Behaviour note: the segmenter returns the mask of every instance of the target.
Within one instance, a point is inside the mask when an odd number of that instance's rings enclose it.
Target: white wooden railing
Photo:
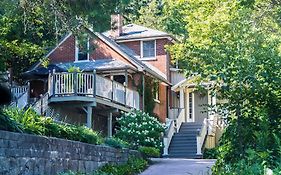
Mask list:
[[[44,115],[48,108],[48,104],[49,94],[47,93],[43,95],[40,95],[40,98],[31,105],[31,106],[38,114],[43,115]]]
[[[206,117],[203,122],[202,128],[201,129],[197,136],[197,155],[202,155],[202,149],[203,145],[208,133],[208,120]]]
[[[29,97],[29,84],[25,86],[15,86],[11,88],[11,92],[13,96],[13,99],[12,106],[17,107],[21,109],[22,109],[26,106],[28,105]]]
[[[181,125],[185,120],[185,109],[180,109],[180,110],[179,114],[176,120],[176,130],[178,133],[181,126]]]
[[[136,91],[128,88],[121,84],[117,82],[101,76],[94,73],[54,73],[49,76],[49,84],[48,82],[50,96],[72,96],[70,95],[85,96],[95,97],[97,96],[106,99],[111,100],[114,102],[138,109],[139,109],[139,93]]]
[[[11,88],[11,91],[13,95],[15,98],[19,98],[20,96],[26,92],[27,92],[28,88],[28,85],[24,86],[15,86]]]
[[[165,135],[163,139],[164,146],[163,155],[168,155],[169,153],[168,154],[168,149],[169,147],[173,136],[176,131],[175,124],[175,120],[169,120],[168,127],[165,133]]]

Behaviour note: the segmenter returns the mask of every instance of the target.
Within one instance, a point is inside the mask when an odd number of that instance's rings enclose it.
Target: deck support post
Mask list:
[[[92,107],[91,106],[87,106],[87,126],[88,128],[92,128]]]
[[[108,116],[108,137],[112,137],[112,112],[110,112]]]

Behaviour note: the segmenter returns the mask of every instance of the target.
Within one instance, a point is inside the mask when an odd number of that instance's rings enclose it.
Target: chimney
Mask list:
[[[117,38],[117,37],[121,36],[122,33],[123,19],[122,15],[118,14],[113,14],[115,15],[111,15],[111,35],[113,38]]]

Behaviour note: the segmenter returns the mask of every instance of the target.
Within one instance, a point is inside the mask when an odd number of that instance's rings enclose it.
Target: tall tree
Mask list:
[[[121,12],[129,1],[130,0],[84,0],[80,1],[56,0],[4,0],[0,2],[0,57],[2,64],[0,67],[0,71],[6,70],[8,68],[12,68],[16,78],[19,78],[20,73],[29,68],[32,64],[40,59],[42,59],[48,48],[53,47],[56,42],[68,31],[79,32],[77,26],[82,25],[89,27],[96,31],[101,31],[110,27],[110,15],[116,12]]]
[[[222,158],[217,161],[219,167],[225,164],[237,162],[245,157],[249,148],[258,150],[258,137],[256,133],[261,132],[265,133],[268,130],[272,131],[266,136],[269,141],[265,145],[264,149],[269,150],[263,160],[272,167],[272,161],[277,160],[280,155],[277,150],[275,136],[281,137],[279,130],[281,117],[281,75],[280,52],[281,40],[280,25],[278,21],[280,12],[280,8],[272,4],[270,0],[263,1],[259,0],[253,1],[202,0],[184,0],[187,9],[184,13],[183,20],[188,38],[182,42],[170,47],[171,55],[181,62],[188,75],[200,75],[203,81],[212,81],[216,82],[214,90],[218,98],[229,100],[226,104],[220,106],[219,110],[223,111],[227,111],[227,121],[229,125],[223,137],[222,149],[225,151],[221,153]],[[267,123],[269,127],[264,127]]]

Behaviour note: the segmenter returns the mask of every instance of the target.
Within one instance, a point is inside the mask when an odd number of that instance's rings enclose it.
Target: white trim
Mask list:
[[[157,53],[156,48],[157,50],[157,46],[156,42],[158,41],[154,40],[140,40],[140,58],[139,59],[144,61],[153,60],[157,60]],[[144,59],[143,54],[143,42],[146,41],[154,41],[154,50],[155,54],[154,52],[155,56],[153,57],[145,57]]]
[[[195,122],[195,116],[194,118],[195,114],[195,103],[194,105],[195,99],[194,100],[195,95],[194,97],[194,92],[188,92],[187,95],[187,106],[186,104],[187,108],[187,122]],[[189,97],[191,93],[192,102],[191,100],[192,106],[192,115],[190,119],[190,99]]]
[[[158,36],[160,37],[148,37],[144,38],[146,37],[141,38],[137,38],[127,39],[120,39],[120,40],[118,39],[114,40],[118,43],[122,43],[134,41],[138,41],[149,40],[153,40],[164,39],[168,39],[172,37],[166,36],[168,37],[162,36]]]
[[[64,43],[72,34],[73,33],[69,33],[58,45],[57,43],[57,46],[48,53],[45,57],[48,58],[59,46],[60,48],[60,45]]]

